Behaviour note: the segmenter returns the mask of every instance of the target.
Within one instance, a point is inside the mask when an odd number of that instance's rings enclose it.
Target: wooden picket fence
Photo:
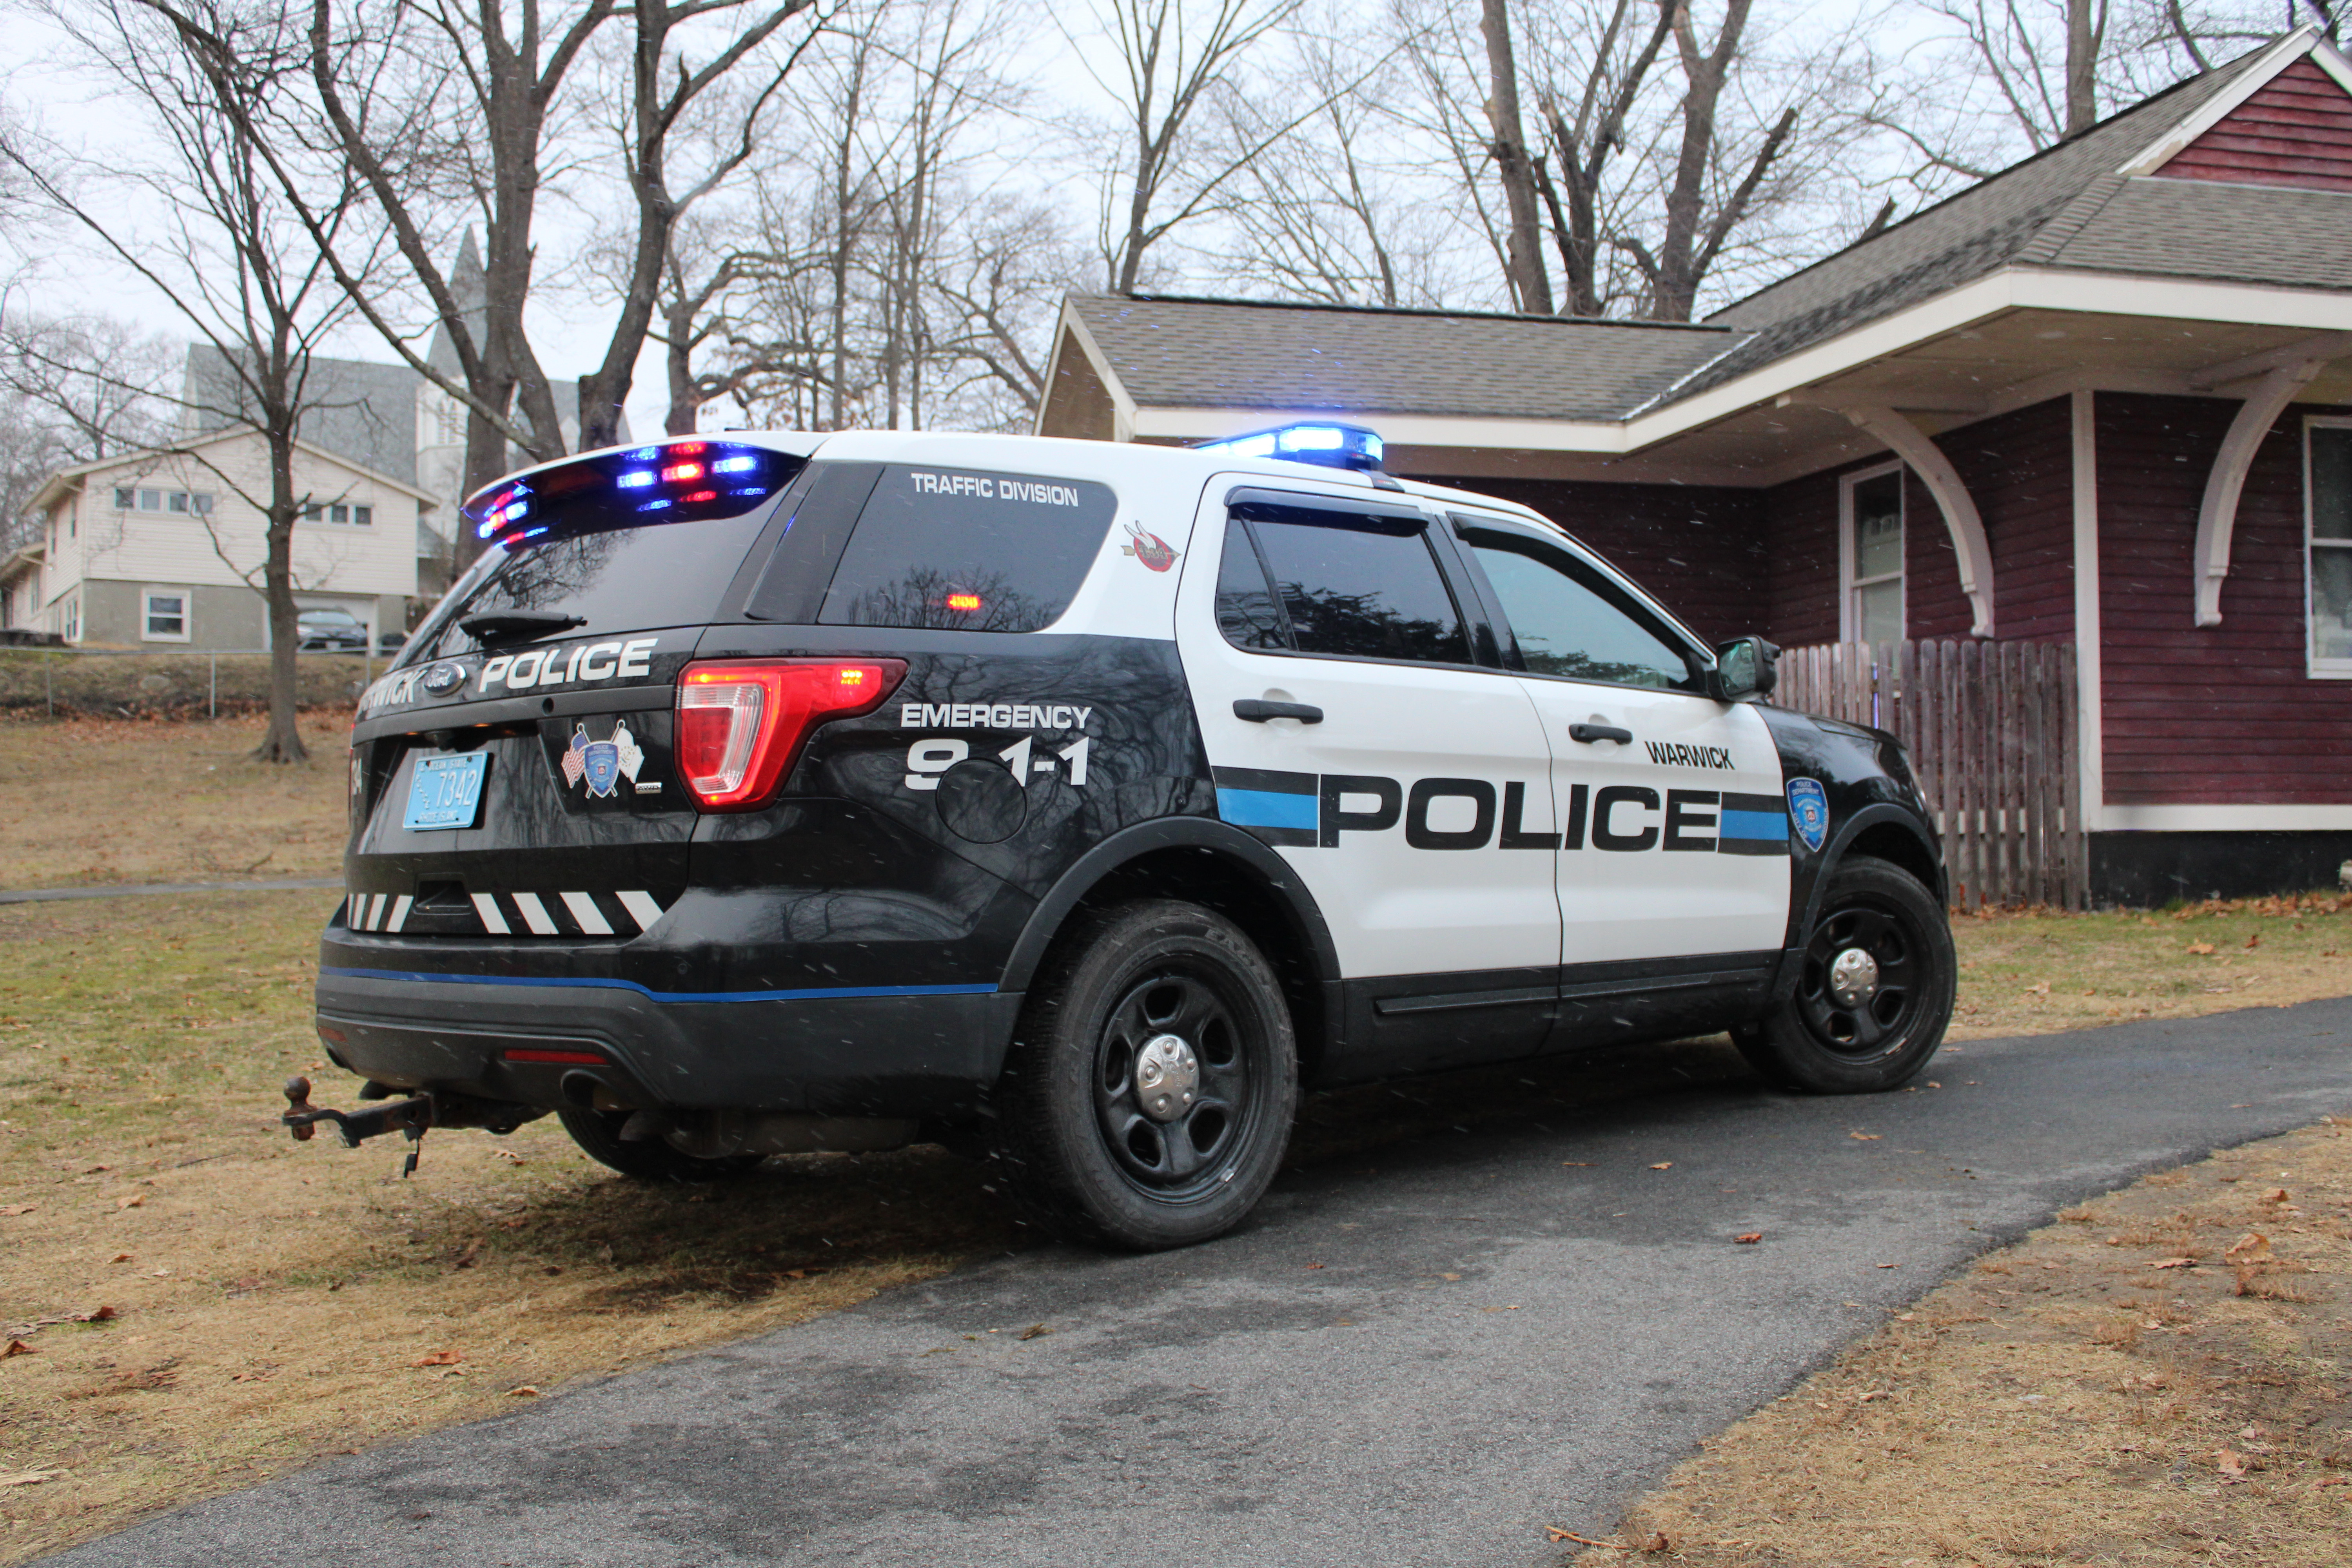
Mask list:
[[[1891,731],[1906,742],[1943,840],[1955,906],[2042,904],[2081,910],[2087,902],[2086,847],[2078,813],[2078,690],[2074,647],[2020,641],[1905,641],[1895,645],[1831,644],[1783,651],[1775,704]]]

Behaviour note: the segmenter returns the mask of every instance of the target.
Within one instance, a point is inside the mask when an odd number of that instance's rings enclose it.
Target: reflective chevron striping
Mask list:
[[[510,895],[529,929],[535,934],[547,935],[557,933],[558,927],[537,895],[526,892]]]
[[[591,935],[613,935],[613,929],[597,906],[593,897],[585,891],[564,891],[561,896],[565,906],[583,933]]]
[[[583,890],[499,893],[473,892],[467,897],[485,935],[515,935],[519,930],[541,936],[578,935],[606,937],[650,930],[666,913],[663,904],[646,889],[620,889],[600,893]],[[412,895],[347,894],[344,921],[352,931],[391,933],[404,932],[412,915],[446,918],[447,907],[418,906]],[[616,904],[625,918],[616,922],[612,911]]]
[[[411,895],[400,895],[395,901],[384,929],[391,932],[401,932],[413,901]]]
[[[510,930],[495,895],[487,893],[473,893],[471,901],[487,932],[498,935],[510,934]]]
[[[616,897],[641,931],[649,930],[661,917],[664,912],[660,904],[647,892],[641,890],[625,890],[617,893]]]

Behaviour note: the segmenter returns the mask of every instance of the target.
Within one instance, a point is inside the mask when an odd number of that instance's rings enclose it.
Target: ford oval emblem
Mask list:
[[[425,674],[421,683],[425,690],[436,696],[445,695],[457,689],[464,683],[465,676],[462,668],[454,662],[442,661],[435,664]]]

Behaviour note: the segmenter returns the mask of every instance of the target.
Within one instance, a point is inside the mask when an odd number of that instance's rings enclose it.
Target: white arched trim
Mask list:
[[[2220,595],[2230,568],[2234,524],[2244,481],[2255,453],[2281,413],[2324,366],[2325,360],[2310,359],[2283,363],[2268,372],[2251,390],[2231,425],[2208,477],[2201,502],[2192,560],[2195,626],[2202,627],[2221,623]]]
[[[1918,477],[1937,503],[1955,548],[1960,587],[1970,602],[1973,622],[1970,634],[1982,638],[1993,636],[1992,564],[1981,518],[1958,473],[1938,447],[1907,416],[1885,405],[1847,404],[1840,409],[1853,424],[1885,444]]]

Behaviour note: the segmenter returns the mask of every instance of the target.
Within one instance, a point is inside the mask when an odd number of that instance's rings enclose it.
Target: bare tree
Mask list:
[[[1229,182],[1276,139],[1317,111],[1315,104],[1245,140],[1221,145],[1199,134],[1200,121],[1214,93],[1237,89],[1235,77],[1245,56],[1295,14],[1301,0],[1206,0],[1188,9],[1183,0],[1097,0],[1089,14],[1118,55],[1114,71],[1088,71],[1115,103],[1127,152],[1104,190],[1100,242],[1108,285],[1116,292],[1132,292],[1143,277],[1147,256],[1176,228],[1215,210]]]
[[[1526,141],[1520,106],[1515,51],[1511,37],[1507,0],[1483,0],[1481,28],[1486,47],[1489,79],[1486,108],[1493,134],[1488,149],[1504,192],[1509,221],[1505,254],[1507,278],[1517,310],[1549,315],[1554,306],[1543,257],[1538,189],[1539,173]]]
[[[306,227],[279,196],[265,146],[288,136],[288,92],[307,51],[282,8],[265,0],[78,0],[48,6],[48,16],[76,44],[86,64],[113,79],[118,97],[146,121],[156,153],[145,166],[93,171],[20,140],[0,145],[0,157],[103,252],[169,301],[215,354],[223,405],[213,413],[259,432],[268,452],[266,489],[249,488],[237,471],[213,467],[213,474],[266,518],[263,559],[241,563],[213,532],[221,558],[264,594],[272,645],[270,721],[256,756],[282,763],[306,759],[296,719],[297,617],[292,531],[310,498],[295,483],[294,458],[301,421],[314,400],[310,380],[313,349],[347,311],[323,256],[306,243]],[[133,226],[126,185],[163,216],[152,226]],[[324,211],[349,211],[349,185],[320,200]]]
[[[1612,157],[1624,147],[1627,125],[1673,26],[1674,10],[1662,5],[1638,47],[1631,40],[1643,30],[1635,0],[1615,0],[1581,73],[1562,82],[1565,73],[1548,81],[1538,96],[1550,153],[1551,178],[1542,185],[1566,283],[1563,313],[1580,316],[1600,316],[1613,303],[1615,289],[1604,290],[1602,280],[1608,259],[1602,225],[1611,205],[1605,178]]]

